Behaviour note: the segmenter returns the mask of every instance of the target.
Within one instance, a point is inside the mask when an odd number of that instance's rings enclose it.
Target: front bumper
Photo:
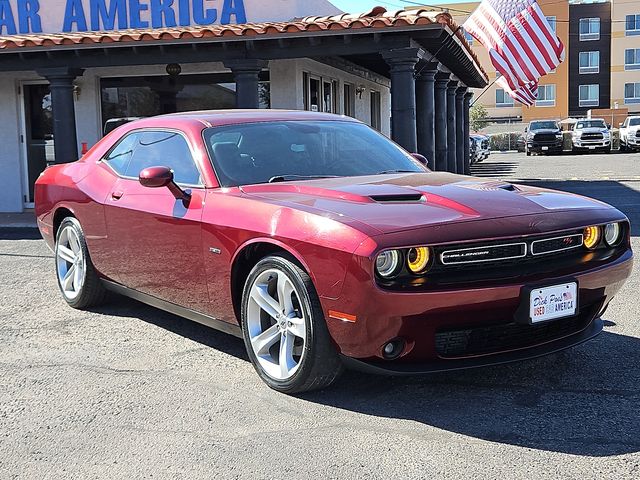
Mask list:
[[[539,142],[527,142],[527,149],[531,152],[537,153],[556,152],[554,153],[562,152],[564,143],[563,140],[558,140],[554,142],[545,143]]]
[[[364,361],[345,356],[341,357],[345,366],[351,369],[373,374],[388,375],[416,375],[448,371],[460,370],[498,365],[537,358],[561,351],[581,344],[595,337],[603,331],[603,321],[597,317],[583,330],[572,335],[519,351],[505,352],[483,357],[464,359],[457,359],[419,363],[392,362],[378,361]]]
[[[573,147],[576,149],[582,149],[586,150],[593,149],[606,149],[611,148],[611,141],[606,139],[601,140],[573,140]]]
[[[382,372],[401,373],[416,373],[458,369],[509,362],[543,355],[579,344],[595,336],[603,328],[598,318],[631,274],[633,255],[630,249],[621,253],[615,259],[578,273],[562,272],[556,276],[545,275],[540,278],[530,278],[525,282],[496,282],[480,288],[459,288],[411,293],[386,291],[374,285],[370,278],[364,279],[362,270],[348,272],[343,296],[338,299],[321,299],[327,315],[327,324],[332,337],[347,365]],[[446,356],[439,352],[436,340],[443,332],[492,328],[513,325],[517,310],[521,307],[524,289],[533,284],[556,285],[571,280],[578,281],[580,313],[575,319],[580,319],[579,328],[559,335],[512,348],[509,344],[488,352]],[[394,339],[402,339],[406,344],[405,352],[399,358],[389,361],[383,359],[383,346]],[[329,317],[329,310],[351,313],[357,318],[354,323]],[[560,319],[553,322],[562,322],[570,319]]]
[[[640,137],[638,137],[634,134],[635,135],[629,135],[626,140],[626,142],[627,146],[635,148],[640,148]]]

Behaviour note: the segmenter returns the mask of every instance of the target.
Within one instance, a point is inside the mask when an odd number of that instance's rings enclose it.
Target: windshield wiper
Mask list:
[[[277,175],[279,176],[274,176],[269,179],[269,183],[285,182],[289,181],[304,180],[320,179],[327,178],[338,178],[337,176],[329,175]]]
[[[381,175],[399,173],[419,173],[421,172],[410,170],[394,169],[396,170],[388,170],[376,173],[376,175]]]

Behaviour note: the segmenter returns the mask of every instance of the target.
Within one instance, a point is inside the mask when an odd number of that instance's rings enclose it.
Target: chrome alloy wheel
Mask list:
[[[58,237],[58,241],[56,245],[56,263],[58,279],[63,293],[68,300],[73,300],[80,295],[86,276],[86,262],[78,234],[72,225],[68,225],[63,228]]]
[[[254,353],[260,365],[266,374],[276,380],[288,380],[297,372],[302,363],[307,337],[307,327],[301,303],[301,296],[286,273],[278,269],[270,269],[261,273],[255,280],[251,286],[247,311],[247,325],[250,342]]]

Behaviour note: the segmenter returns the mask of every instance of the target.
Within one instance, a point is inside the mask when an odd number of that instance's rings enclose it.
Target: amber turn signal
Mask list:
[[[584,244],[587,249],[593,250],[597,247],[600,242],[601,236],[601,231],[599,227],[595,226],[589,226],[584,229]]]
[[[407,265],[410,272],[414,274],[420,274],[425,272],[429,266],[431,258],[431,252],[429,248],[425,247],[418,247],[409,249],[407,256]]]

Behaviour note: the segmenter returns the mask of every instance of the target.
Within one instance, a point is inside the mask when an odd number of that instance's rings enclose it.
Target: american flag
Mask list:
[[[496,82],[502,89],[514,99],[527,106],[531,106],[535,104],[538,94],[538,81],[531,82],[513,91],[503,75]]]
[[[565,46],[555,34],[536,0],[483,0],[477,9],[464,24],[463,28],[487,48],[493,65],[503,77],[502,83],[509,87],[508,91],[526,99],[537,87],[537,81],[543,76],[555,69],[565,59]],[[520,101],[519,97],[513,96]]]

